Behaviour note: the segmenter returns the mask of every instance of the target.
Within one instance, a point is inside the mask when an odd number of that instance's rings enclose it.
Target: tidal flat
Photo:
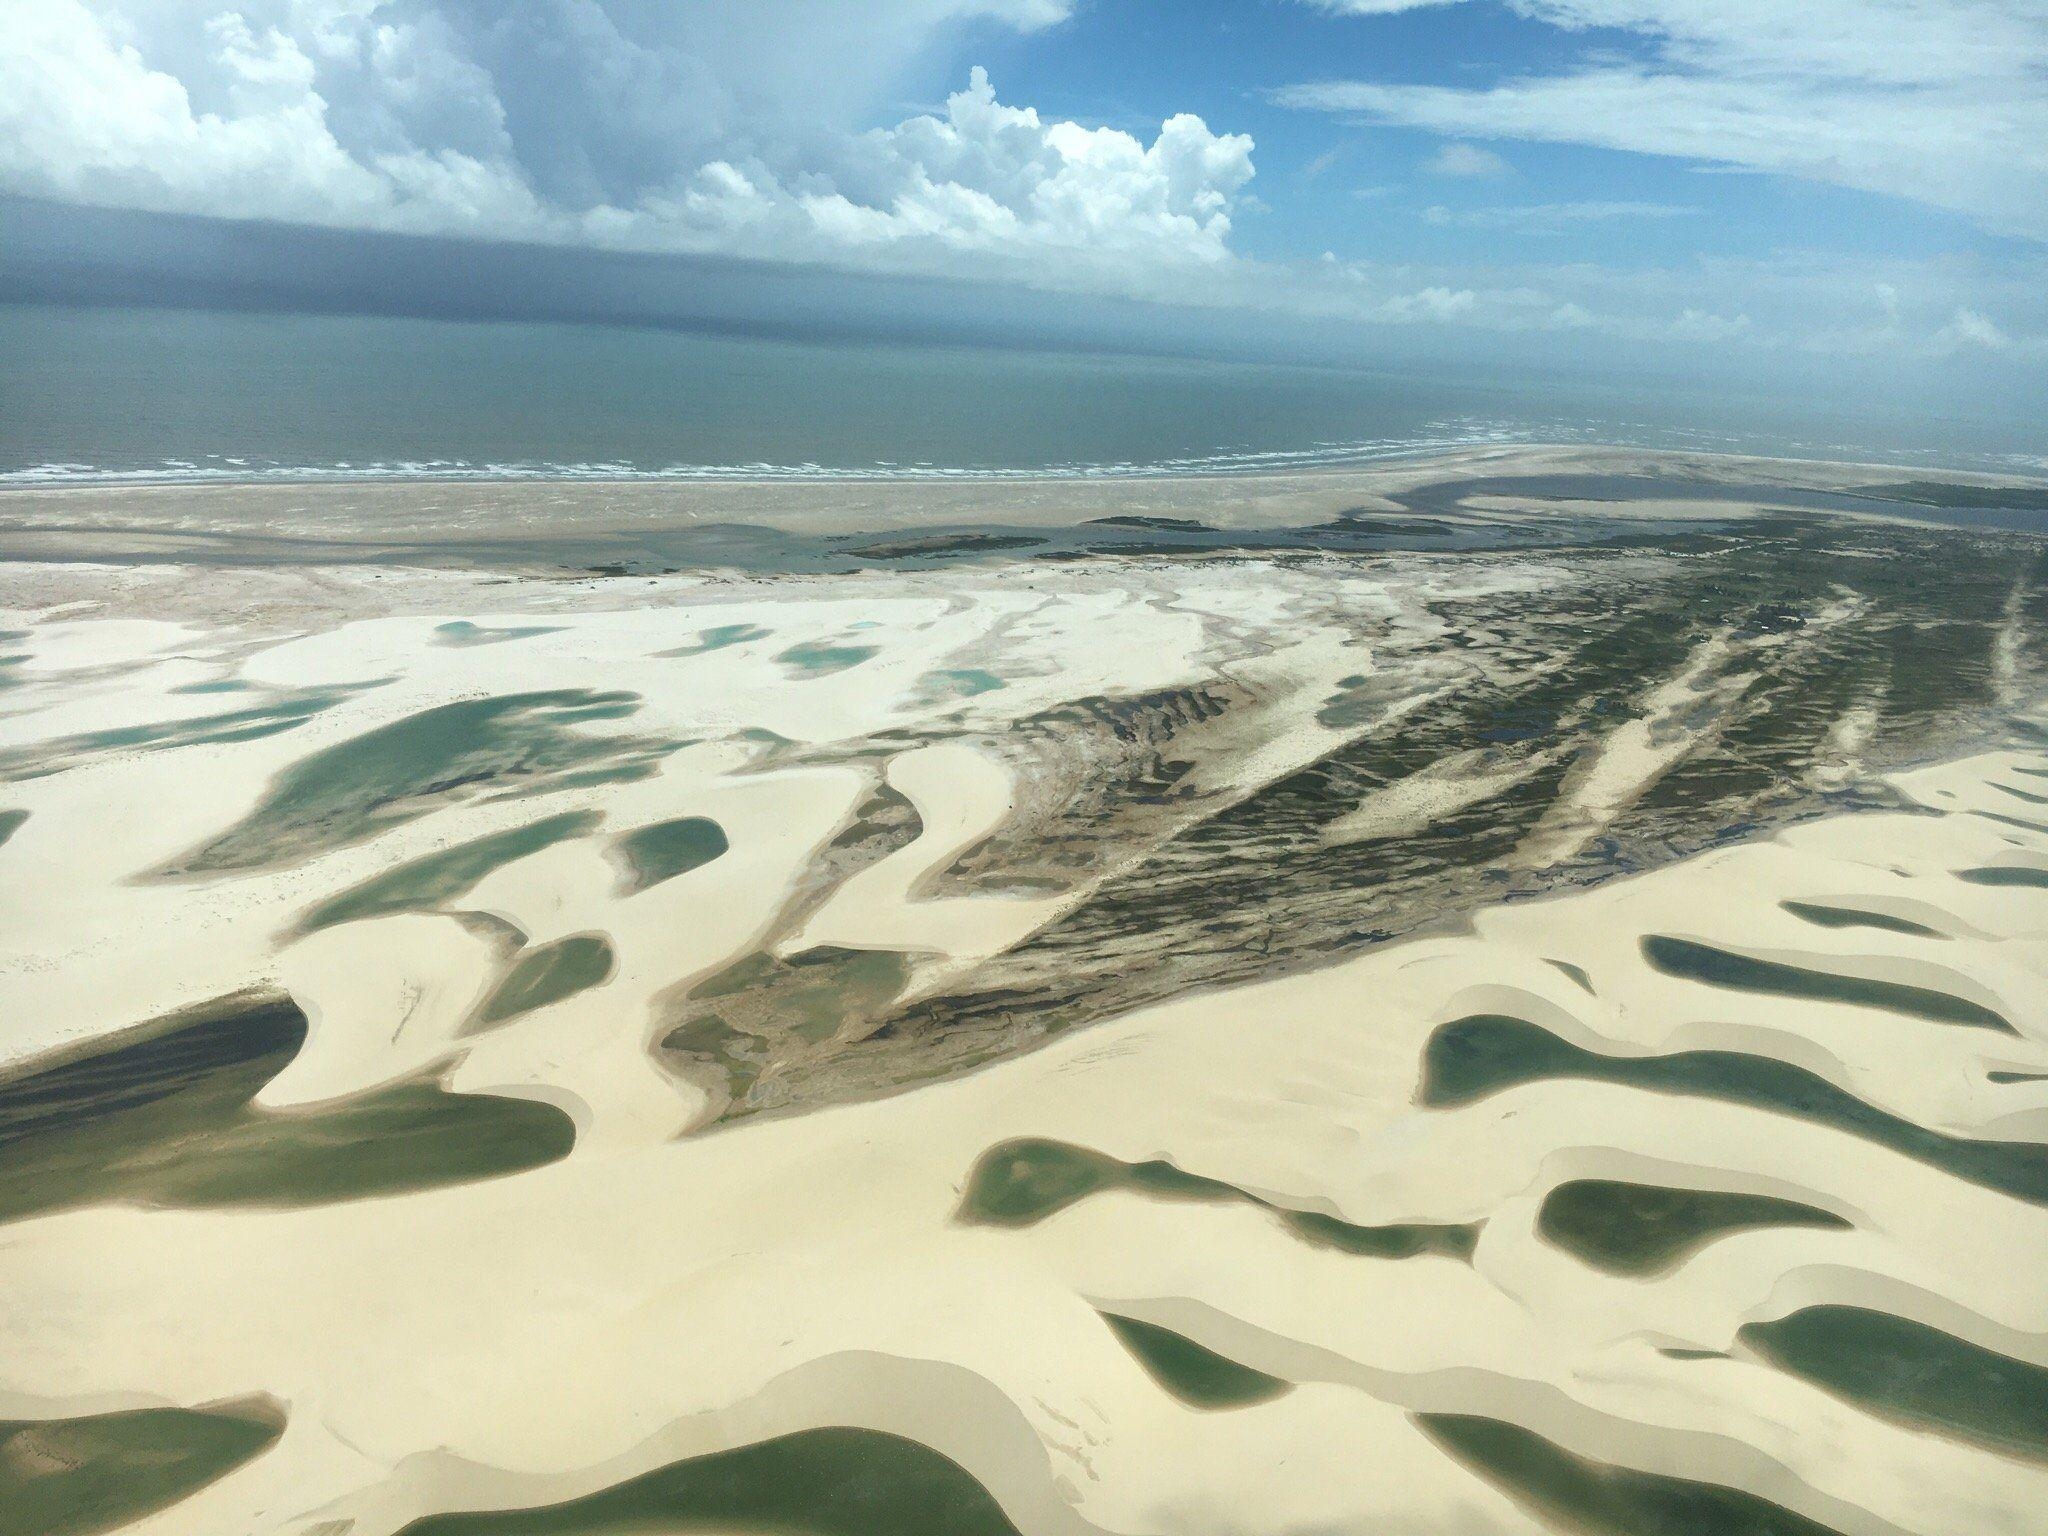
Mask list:
[[[2048,815],[2048,542],[2038,485],[1895,469],[1580,449],[1483,449],[1326,474],[960,485],[290,485],[0,491],[0,1530],[188,1536],[652,1531],[1174,1536],[1395,1531],[1473,1536],[2039,1536],[2048,1499]]]

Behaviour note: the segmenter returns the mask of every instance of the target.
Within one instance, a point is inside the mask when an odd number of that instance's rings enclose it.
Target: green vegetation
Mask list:
[[[949,1065],[996,1057],[1023,1030],[1042,1038],[1167,997],[1352,954],[1452,912],[1555,891],[1772,830],[1829,808],[1896,805],[1890,790],[1859,773],[1964,737],[2001,705],[2003,668],[2015,659],[2027,678],[2048,672],[2048,553],[2007,536],[1782,513],[1717,524],[1606,523],[1545,509],[1515,519],[1515,540],[1571,563],[1575,578],[1546,590],[1433,604],[1430,624],[1378,644],[1372,669],[1343,677],[1320,718],[1346,734],[1320,757],[1242,797],[1210,800],[1195,769],[1252,720],[1257,705],[1220,678],[1190,687],[1069,701],[1017,723],[1022,738],[1044,738],[1063,772],[1085,763],[1090,790],[1061,823],[995,835],[959,867],[1055,873],[1087,897],[1019,945],[908,1005],[861,1046],[868,1054],[944,1043]],[[1580,851],[1547,870],[1515,858],[1554,807],[1565,775],[1642,710],[1647,689],[1693,665],[1708,646],[1691,747]],[[1327,826],[1391,784],[1474,749],[1511,771],[1499,793],[1396,835],[1353,845],[1327,838]],[[1457,678],[1455,686],[1411,708],[1418,678]],[[1844,756],[1837,727],[1860,716],[1858,751]]]
[[[682,1004],[684,1017],[663,1036],[661,1050],[715,1072],[730,1098],[727,1115],[735,1118],[762,1107],[750,1097],[772,1053],[821,1046],[844,1033],[856,1037],[884,1016],[910,982],[910,957],[902,953],[817,946],[786,957],[759,950],[696,984]]]

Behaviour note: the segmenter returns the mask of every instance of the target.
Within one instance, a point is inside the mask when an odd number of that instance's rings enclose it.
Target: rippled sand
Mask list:
[[[449,568],[14,567],[0,648],[0,1533],[545,1533],[1515,1533],[2034,1536],[2048,1497],[2048,722],[2032,708],[2047,662],[2037,541],[1795,521],[1613,535],[1612,516],[1523,509],[1554,536],[1486,549],[982,559],[925,570],[633,578]]]

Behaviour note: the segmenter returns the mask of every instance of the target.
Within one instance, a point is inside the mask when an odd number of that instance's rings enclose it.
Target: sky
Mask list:
[[[1408,353],[1597,355],[1605,348],[1826,370],[1922,367],[2026,389],[2048,382],[2048,0],[518,0],[0,0],[0,192],[45,208],[101,209],[579,252],[732,259],[804,273],[928,279],[1159,308],[1236,333],[1258,320],[1372,357],[1394,336]]]

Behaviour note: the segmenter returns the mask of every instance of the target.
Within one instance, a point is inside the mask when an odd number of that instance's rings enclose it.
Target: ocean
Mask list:
[[[1426,379],[1371,372],[1155,357],[853,342],[823,344],[637,327],[185,310],[0,306],[0,484],[399,476],[711,476],[1108,474],[1239,471],[1356,462],[1434,448],[1486,443],[1597,442],[2039,473],[2044,459],[1967,422],[1885,432],[1816,420],[1788,422],[1781,405],[1632,390]]]

